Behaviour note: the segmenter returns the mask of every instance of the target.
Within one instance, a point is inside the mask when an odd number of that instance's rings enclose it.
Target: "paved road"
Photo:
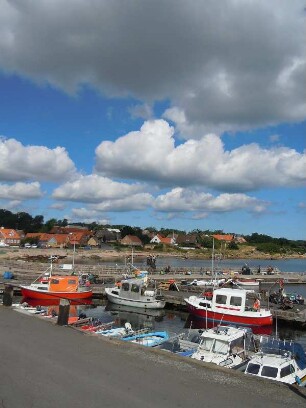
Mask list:
[[[0,305],[0,353],[1,357],[0,372],[0,408],[90,408],[119,407],[130,408],[213,407],[245,408],[254,407],[306,407],[306,396],[301,389],[290,389],[282,385],[248,377],[242,374],[222,369],[211,369],[198,362],[192,362],[159,350],[150,350],[133,345],[87,335],[68,327],[60,327],[40,318],[25,315]]]

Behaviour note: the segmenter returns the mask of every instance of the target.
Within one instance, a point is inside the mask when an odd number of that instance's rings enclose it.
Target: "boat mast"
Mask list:
[[[214,237],[212,237],[213,239],[212,255],[212,261],[211,259],[212,265],[211,267],[212,271],[212,277],[213,281],[215,279],[214,272],[214,256],[215,248]]]

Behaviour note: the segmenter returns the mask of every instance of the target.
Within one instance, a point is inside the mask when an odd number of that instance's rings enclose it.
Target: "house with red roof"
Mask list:
[[[215,240],[216,238],[216,240],[228,243],[232,242],[234,239],[234,235],[230,234],[214,234],[216,235],[212,235]]]
[[[0,229],[0,243],[4,246],[8,245],[11,246],[18,246],[20,245],[20,241],[21,239],[19,234],[15,229],[11,229],[2,227]]]
[[[160,234],[156,234],[150,241],[150,243],[160,244],[169,245],[174,245],[175,243],[175,238],[173,237],[164,237]]]

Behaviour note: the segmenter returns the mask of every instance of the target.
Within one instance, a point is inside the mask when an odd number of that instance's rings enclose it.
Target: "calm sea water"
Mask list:
[[[167,331],[171,334],[176,334],[186,332],[191,328],[205,328],[205,321],[198,321],[192,318],[188,313],[169,310],[158,310],[145,312],[144,310],[115,305],[108,302],[104,303],[95,302],[92,306],[81,307],[88,317],[94,317],[98,318],[104,322],[108,322],[115,321],[116,325],[121,326],[126,322],[130,322],[134,329],[149,328],[153,330],[163,331]],[[282,339],[298,341],[306,351],[306,331],[295,329],[285,325],[281,325],[279,322],[268,329],[259,330],[256,334],[267,334],[276,336]]]
[[[282,272],[291,272],[306,273],[306,256],[305,258],[293,259],[279,259],[275,260],[271,259],[270,260],[256,259],[227,259],[219,261],[217,259],[214,263],[215,269],[241,269],[244,264],[248,264],[251,269],[257,269],[259,265],[263,270],[270,266],[276,268]],[[188,269],[194,267],[206,269],[211,269],[212,264],[211,260],[192,259],[192,258],[185,259],[181,257],[157,257],[156,264],[157,270],[163,269],[168,266],[175,268],[183,267]],[[134,265],[140,268],[146,268],[146,258],[138,257],[134,257]],[[99,262],[103,265],[115,266],[118,265],[124,265],[125,259],[121,259],[123,260]]]

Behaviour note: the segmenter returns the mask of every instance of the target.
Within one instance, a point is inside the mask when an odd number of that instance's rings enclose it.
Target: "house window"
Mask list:
[[[221,304],[226,304],[227,296],[223,295],[217,295],[216,298],[216,303]]]

